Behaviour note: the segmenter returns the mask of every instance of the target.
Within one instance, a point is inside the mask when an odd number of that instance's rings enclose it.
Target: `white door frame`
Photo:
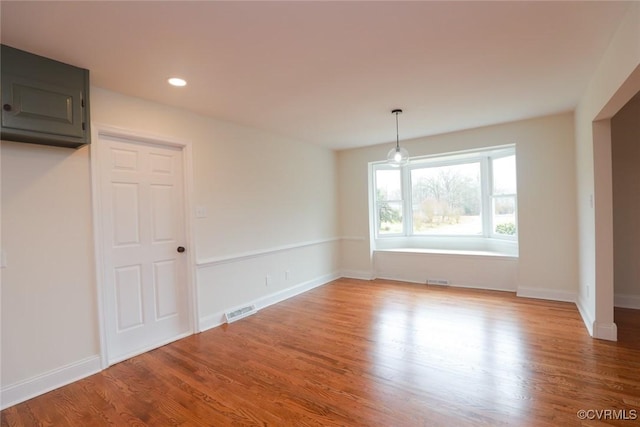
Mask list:
[[[100,342],[100,354],[102,370],[109,366],[105,304],[104,263],[104,238],[102,230],[102,219],[100,173],[105,159],[101,158],[99,146],[101,137],[105,136],[140,142],[181,149],[183,154],[184,206],[184,214],[186,242],[187,268],[186,272],[188,296],[188,307],[191,333],[199,333],[198,297],[195,282],[195,243],[193,238],[192,219],[193,205],[192,207],[193,174],[192,151],[190,142],[107,125],[98,123],[91,123],[92,137],[90,146],[93,223],[96,285],[97,286],[97,301]]]

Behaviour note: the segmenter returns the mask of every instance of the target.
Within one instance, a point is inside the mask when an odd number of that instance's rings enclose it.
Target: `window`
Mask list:
[[[411,159],[409,164],[400,168],[393,167],[385,163],[372,164],[372,215],[375,225],[375,240],[386,248],[395,247],[388,243],[396,241],[398,245],[414,247],[428,247],[445,243],[447,247],[452,247],[452,242],[475,242],[477,249],[486,249],[486,240],[494,239],[514,242],[517,246],[517,199],[515,146],[509,146],[477,151]]]
[[[403,204],[401,180],[401,171],[398,169],[387,170],[381,169],[376,171],[376,196],[377,224],[378,234],[383,235],[397,235],[403,233]]]
[[[482,235],[481,206],[481,168],[479,162],[467,162],[448,165],[422,166],[410,168],[412,214],[413,212],[412,233],[426,235],[432,234],[445,235]]]
[[[493,233],[503,236],[512,236],[516,235],[516,195],[517,191],[516,186],[516,168],[515,154],[491,159],[492,163],[491,169],[492,173],[492,229]]]

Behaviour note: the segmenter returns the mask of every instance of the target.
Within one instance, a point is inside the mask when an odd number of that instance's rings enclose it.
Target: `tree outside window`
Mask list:
[[[444,236],[493,237],[505,239],[517,238],[517,197],[515,148],[511,146],[472,153],[452,154],[421,159],[413,159],[408,165],[393,169],[384,164],[373,165],[376,231],[377,237],[412,236]]]

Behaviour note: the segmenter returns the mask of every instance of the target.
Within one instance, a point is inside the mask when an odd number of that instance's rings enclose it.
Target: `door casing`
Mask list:
[[[106,369],[110,364],[106,325],[107,317],[105,306],[104,257],[102,223],[103,219],[101,203],[101,165],[106,159],[101,158],[99,146],[101,137],[112,137],[170,147],[179,148],[183,153],[184,211],[184,223],[187,250],[186,275],[188,295],[188,307],[190,323],[190,330],[194,333],[200,332],[199,324],[197,287],[195,285],[195,248],[192,225],[192,202],[191,197],[193,186],[193,168],[191,142],[145,133],[129,129],[125,129],[98,123],[92,123],[92,142],[90,146],[93,224],[94,241],[95,268],[97,291],[97,308],[100,343],[100,355],[102,369]]]

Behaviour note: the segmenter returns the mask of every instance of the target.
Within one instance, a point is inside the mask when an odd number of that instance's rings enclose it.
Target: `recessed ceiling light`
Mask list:
[[[181,86],[186,86],[187,82],[183,79],[174,77],[168,79],[168,83],[174,86],[183,87]]]

